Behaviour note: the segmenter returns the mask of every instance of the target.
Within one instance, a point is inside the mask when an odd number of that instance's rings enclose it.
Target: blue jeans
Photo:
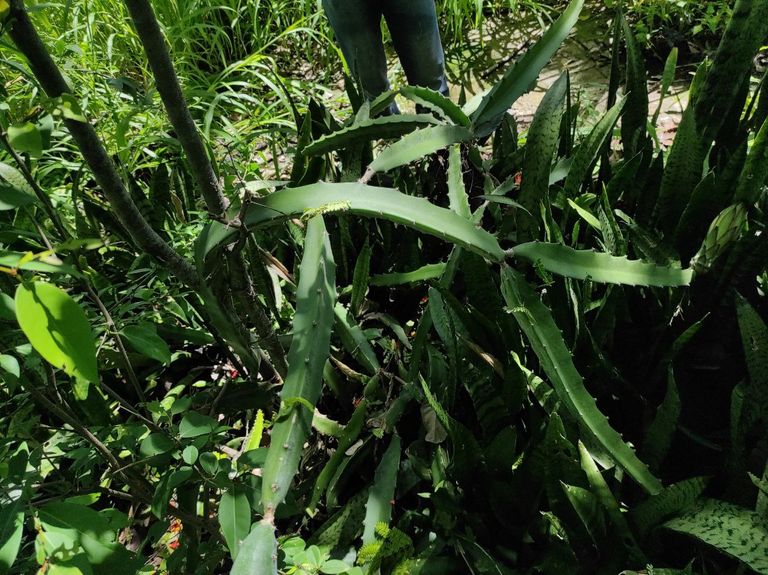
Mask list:
[[[445,75],[444,53],[439,32],[434,0],[323,0],[323,5],[351,72],[367,99],[372,99],[389,89],[386,58],[381,31],[381,18],[385,19],[398,55],[409,84],[427,87],[447,95],[448,87]]]

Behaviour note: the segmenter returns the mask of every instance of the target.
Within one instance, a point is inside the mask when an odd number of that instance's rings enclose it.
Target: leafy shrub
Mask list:
[[[691,44],[700,52],[716,45],[725,28],[731,13],[731,3],[723,1],[696,2],[685,0],[636,0],[625,4],[627,16],[632,22],[636,38],[644,45],[653,47],[664,53],[674,46],[688,48]]]
[[[768,27],[768,2],[739,1],[713,62],[700,68],[675,142],[668,151],[658,149],[649,131],[646,75],[635,37],[620,17],[615,20],[615,63],[605,115],[585,131],[571,99],[567,73],[550,88],[521,146],[509,107],[530,85],[576,23],[583,4],[575,0],[534,47],[484,96],[460,106],[429,90],[408,87],[399,93],[424,109],[415,115],[380,116],[396,93],[365,104],[352,92],[356,114],[343,126],[318,102],[296,116],[297,145],[290,182],[240,178],[240,165],[211,161],[172,75],[158,73],[170,60],[148,2],[127,0],[174,131],[136,151],[130,141],[110,155],[45,52],[20,1],[12,3],[8,33],[48,97],[40,100],[47,114],[22,122],[13,109],[4,109],[0,275],[0,367],[3,373],[0,562],[13,572],[80,573],[349,573],[584,572],[767,572],[765,515],[765,299],[766,83],[751,85],[751,61]],[[49,195],[39,181],[56,177],[67,194]],[[610,146],[620,133],[623,156],[611,163]],[[146,160],[167,148],[178,150],[163,164]],[[625,73],[618,68],[620,38],[626,43]],[[672,550],[663,540],[680,533]]]

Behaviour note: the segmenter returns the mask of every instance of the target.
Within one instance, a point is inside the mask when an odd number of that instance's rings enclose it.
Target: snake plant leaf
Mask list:
[[[345,348],[365,369],[371,375],[376,374],[380,369],[380,365],[377,357],[368,339],[358,323],[356,322],[354,317],[341,303],[336,303],[334,310],[336,331]]]
[[[278,552],[274,526],[267,523],[262,522],[253,526],[250,533],[241,545],[240,550],[229,575],[277,575],[277,558]]]
[[[319,138],[304,148],[304,152],[307,156],[322,154],[362,142],[368,142],[372,140],[399,138],[421,127],[439,124],[439,120],[430,114],[416,114],[414,115],[395,115],[363,120],[345,128]]]
[[[451,145],[467,141],[472,138],[473,134],[469,129],[461,126],[444,126],[428,127],[411,132],[383,150],[369,166],[368,173],[384,172],[407,164],[432,154]]]
[[[567,499],[579,518],[584,528],[592,541],[600,541],[605,538],[605,523],[604,514],[595,495],[587,489],[565,483],[566,482],[560,481],[560,485]]]
[[[579,440],[578,445],[581,466],[587,477],[591,489],[598,501],[605,510],[610,521],[620,537],[632,559],[642,564],[646,562],[645,558],[636,541],[630,529],[625,516],[622,512],[618,502],[606,482],[592,456],[583,443]]]
[[[735,201],[750,204],[756,203],[768,175],[768,120],[765,120],[759,130],[750,148],[747,160],[738,182],[734,196]]]
[[[83,382],[98,383],[99,379],[97,364],[95,341],[87,318],[83,310],[65,291],[49,283],[36,281],[20,284],[16,290],[15,299],[16,314],[20,327],[36,351],[55,368],[60,369],[72,377]]]
[[[363,489],[349,499],[341,509],[335,513],[319,528],[312,535],[306,543],[313,545],[326,546],[332,550],[352,543],[360,533],[365,515],[365,506],[368,496],[368,489]]]
[[[368,186],[357,183],[318,183],[309,186],[285,189],[275,192],[253,204],[248,210],[243,223],[250,228],[267,225],[314,210],[323,213],[338,211],[386,219],[438,237],[475,252],[492,261],[502,261],[505,255],[494,236],[448,209],[438,207],[425,199],[404,194],[393,189]],[[236,233],[235,229],[230,228],[228,233],[217,231],[211,232],[211,237],[216,237],[215,241],[223,242]],[[206,243],[206,250],[215,247],[210,239]],[[223,223],[212,224],[223,227]]]
[[[657,410],[655,418],[649,427],[643,442],[641,453],[651,469],[658,469],[669,451],[674,433],[677,428],[682,406],[673,372],[670,365],[668,376],[667,390],[663,401]]]
[[[533,86],[540,72],[559,48],[576,22],[584,4],[584,0],[572,0],[558,19],[532,48],[508,69],[501,81],[486,94],[477,108],[471,116],[477,137],[481,138],[490,135],[496,128],[507,111],[516,100]]]
[[[706,487],[708,480],[704,477],[694,477],[665,487],[662,491],[652,496],[634,508],[629,515],[630,519],[641,535],[648,533],[651,529],[657,526],[663,521],[692,507],[696,501],[701,495]]]
[[[460,107],[449,98],[434,90],[425,87],[408,85],[400,88],[400,94],[421,106],[439,114],[441,116],[459,126],[469,127],[471,123],[470,119]]]
[[[762,574],[768,574],[768,523],[755,512],[724,501],[704,499],[698,506],[682,516],[672,519],[664,524],[665,528],[694,537],[741,561],[756,572]]]
[[[329,355],[331,330],[333,326],[336,296],[335,277],[335,266],[329,239],[322,216],[315,216],[308,223],[305,244],[305,250],[300,267],[296,295],[297,305],[292,328],[293,336],[287,359],[288,370],[281,394],[282,409],[273,427],[270,444],[262,475],[262,500],[265,516],[273,515],[276,508],[283,501],[298,468],[304,443],[310,432],[313,414],[314,407],[321,393],[323,369]]]
[[[742,295],[736,294],[736,308],[742,343],[749,379],[747,384],[743,384],[744,401],[742,407],[743,415],[736,420],[737,430],[742,427],[737,422],[742,419],[753,420],[768,416],[768,327],[757,312]],[[737,431],[738,436],[742,434]]]
[[[752,67],[752,60],[768,34],[768,3],[762,0],[736,0],[724,34],[715,54],[703,85],[694,101],[696,124],[708,145],[714,139],[728,117],[732,110],[739,110],[743,109],[745,93],[740,97],[739,92],[744,80],[749,78]]]
[[[604,144],[609,140],[615,125],[622,113],[626,100],[625,96],[604,114],[577,149],[564,184],[565,195],[569,198],[576,197],[583,182],[590,174],[590,170],[602,151]]]
[[[682,269],[669,266],[663,266],[589,250],[576,250],[565,245],[540,242],[531,242],[515,246],[512,251],[514,257],[541,264],[546,270],[561,275],[577,279],[590,279],[595,282],[641,286],[686,286],[690,284],[693,272],[689,269]]]
[[[672,234],[677,226],[689,203],[696,187],[704,176],[702,167],[707,146],[698,133],[693,109],[689,107],[684,112],[673,143],[668,155],[665,165],[658,197],[652,216],[652,221],[658,229],[666,234]]]
[[[373,484],[369,491],[364,522],[363,543],[367,544],[375,541],[375,529],[377,524],[381,522],[388,523],[391,517],[392,503],[394,496],[401,454],[400,437],[394,435],[376,470]]]
[[[367,238],[358,255],[354,270],[351,297],[350,309],[355,316],[359,315],[368,289],[370,274],[370,264],[372,253],[372,248]]]
[[[546,93],[534,116],[528,135],[523,162],[522,173],[521,192],[518,200],[522,207],[530,213],[538,213],[539,202],[546,201],[550,183],[550,175],[552,171],[552,160],[556,153],[561,121],[564,111],[564,105],[568,82],[567,74],[563,73]],[[532,218],[525,218],[521,221],[526,231],[536,224]]]
[[[746,363],[749,375],[750,385],[768,390],[768,327],[757,312],[743,296],[736,294],[736,309]]]
[[[621,132],[626,156],[630,157],[640,150],[646,137],[646,127],[648,119],[649,102],[647,84],[647,75],[644,56],[629,24],[621,13],[620,16],[624,37],[624,44],[626,48],[626,86],[627,100],[625,112],[622,119]]]
[[[600,412],[593,398],[586,389],[582,378],[575,367],[569,350],[549,310],[520,273],[507,266],[502,267],[502,292],[508,306],[530,343],[551,383],[560,399],[571,414],[627,472],[635,480],[650,494],[659,493],[662,484],[650,472],[645,464],[641,462],[633,450],[610,425],[605,415]]]

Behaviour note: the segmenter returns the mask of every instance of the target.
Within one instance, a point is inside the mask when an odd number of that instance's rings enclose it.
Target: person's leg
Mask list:
[[[433,89],[447,95],[448,87],[445,75],[445,59],[439,31],[434,0],[381,0],[385,19],[389,28],[394,44],[409,83]]]
[[[323,0],[323,6],[354,79],[357,81],[367,99],[372,99],[389,89],[386,58],[381,33],[381,23],[382,13],[379,0]]]

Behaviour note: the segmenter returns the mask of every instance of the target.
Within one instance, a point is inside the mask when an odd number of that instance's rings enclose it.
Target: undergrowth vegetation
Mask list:
[[[754,76],[753,59],[768,35],[768,0],[737,0],[718,48],[696,73],[674,142],[667,150],[658,143],[642,47],[621,11],[612,16],[612,65],[605,112],[586,126],[567,71],[550,87],[523,133],[508,110],[529,88],[578,22],[584,0],[574,0],[486,94],[458,103],[425,88],[404,87],[367,103],[347,84],[353,115],[343,121],[315,90],[274,70],[324,42],[314,2],[189,3],[101,0],[50,7],[0,0],[5,97],[0,115],[0,572],[90,575],[152,573],[257,575],[296,574],[707,574],[768,573],[768,362],[767,287],[768,80]],[[382,115],[395,97],[413,103],[415,114]],[[445,3],[442,9],[472,15],[478,6]],[[662,80],[662,95],[674,77],[674,53]],[[288,159],[275,133],[293,143]]]

